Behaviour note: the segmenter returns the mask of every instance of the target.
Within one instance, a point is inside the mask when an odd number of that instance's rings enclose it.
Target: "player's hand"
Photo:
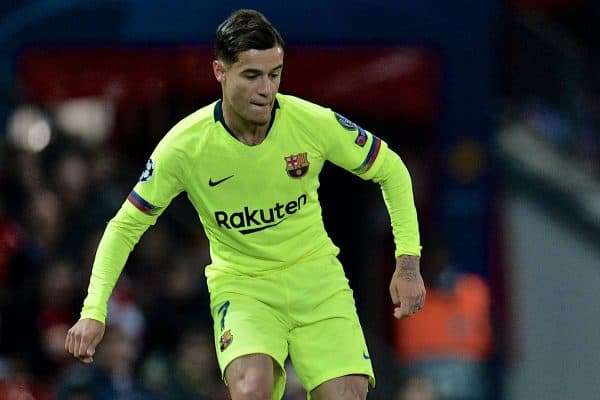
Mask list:
[[[414,314],[424,306],[426,294],[424,283],[419,270],[419,256],[400,255],[397,260],[396,265],[396,269],[392,277],[389,289],[392,301],[395,306],[394,311],[394,318],[401,319]]]
[[[71,327],[67,333],[65,344],[65,349],[76,358],[85,363],[92,363],[96,347],[103,338],[105,330],[105,324],[93,319],[85,318],[80,320]]]

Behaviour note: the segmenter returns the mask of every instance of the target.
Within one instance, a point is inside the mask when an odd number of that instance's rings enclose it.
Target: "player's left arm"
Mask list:
[[[412,315],[424,306],[426,294],[423,280],[420,271],[420,242],[417,215],[413,197],[411,180],[408,170],[398,155],[389,148],[380,157],[385,157],[380,167],[372,179],[381,186],[384,200],[390,216],[396,248],[395,254],[396,258],[396,267],[391,279],[389,289],[392,300],[395,305],[394,316],[399,319]]]
[[[410,316],[423,307],[425,300],[425,289],[419,268],[420,250],[421,250],[416,209],[414,203],[411,180],[408,170],[398,155],[389,148],[385,141],[339,114],[329,111],[321,121],[323,127],[322,134],[319,138],[323,143],[326,159],[360,177],[365,180],[373,180],[381,186],[385,203],[390,216],[395,244],[396,268],[390,283],[390,293],[393,303],[397,306],[394,311],[394,317],[399,318]]]

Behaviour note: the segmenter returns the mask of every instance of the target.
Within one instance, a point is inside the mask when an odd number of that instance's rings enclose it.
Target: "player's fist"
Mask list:
[[[389,288],[392,301],[396,307],[394,310],[394,317],[400,319],[414,314],[424,306],[426,294],[424,283],[419,270],[419,257],[406,255],[401,255],[397,260],[396,269],[392,277]]]
[[[93,362],[93,357],[96,347],[103,338],[105,330],[105,324],[93,319],[85,318],[80,320],[71,327],[67,333],[65,344],[65,349],[76,358],[85,363],[89,363]]]

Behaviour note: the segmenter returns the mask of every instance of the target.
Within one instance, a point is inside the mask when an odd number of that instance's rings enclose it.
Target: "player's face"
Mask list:
[[[283,64],[283,50],[279,47],[274,47],[266,50],[247,50],[238,54],[238,60],[229,66],[218,60],[213,63],[213,67],[216,78],[222,84],[223,98],[223,106],[230,110],[233,118],[237,118],[243,124],[264,125],[269,123],[275,96],[278,91]]]

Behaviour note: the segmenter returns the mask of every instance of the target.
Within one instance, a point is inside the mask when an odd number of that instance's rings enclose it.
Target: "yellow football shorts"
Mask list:
[[[273,399],[281,399],[284,393],[286,377],[284,363],[289,354],[300,381],[308,392],[330,379],[352,374],[366,375],[372,387],[376,383],[366,343],[356,311],[353,295],[342,267],[336,257],[332,256],[293,266],[259,276],[243,276],[212,273],[208,283],[211,297],[211,311],[214,321],[215,342],[218,361],[223,375],[230,362],[241,356],[259,353],[270,355],[279,367],[275,374],[275,383]]]

